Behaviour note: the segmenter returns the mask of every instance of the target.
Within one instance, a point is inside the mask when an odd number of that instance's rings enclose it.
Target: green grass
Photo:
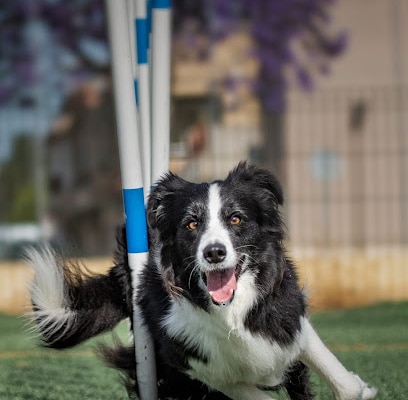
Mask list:
[[[93,349],[100,338],[70,350],[56,351],[38,347],[35,339],[29,337],[24,327],[25,320],[11,316],[0,315],[0,400],[83,400],[88,399],[99,400],[123,400],[128,398],[117,372],[105,367],[94,354]],[[312,322],[322,338],[331,348],[348,369],[356,372],[365,380],[379,389],[378,400],[402,400],[408,398],[408,303],[387,303],[370,307],[348,310],[316,313],[312,315]],[[317,400],[324,400],[332,398],[329,390],[314,374],[312,378]],[[126,341],[127,333],[127,326],[122,324],[116,332]],[[277,398],[286,400],[285,394],[278,394]],[[110,334],[102,339],[110,340]]]
[[[333,312],[316,313],[312,318],[315,327],[324,341],[329,346],[348,369],[359,374],[362,379],[379,389],[378,400],[403,400],[408,399],[408,303],[386,303],[374,306],[352,310],[344,310]],[[319,384],[319,392],[326,388]],[[324,399],[331,398],[326,395],[318,398]]]
[[[83,400],[87,399],[116,400],[128,399],[126,391],[117,372],[106,367],[94,354],[95,344],[102,339],[94,340],[70,350],[56,351],[39,347],[37,340],[31,338],[24,326],[26,322],[20,318],[10,316],[0,315],[0,400]],[[127,332],[126,326],[121,326],[116,332],[126,340]],[[111,335],[105,335],[102,340],[109,341]]]

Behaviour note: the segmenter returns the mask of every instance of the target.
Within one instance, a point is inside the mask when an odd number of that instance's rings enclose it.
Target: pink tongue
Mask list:
[[[207,276],[207,288],[211,296],[216,303],[221,303],[229,301],[237,287],[237,284],[235,276],[235,268],[231,268],[229,269],[213,271],[209,272]]]

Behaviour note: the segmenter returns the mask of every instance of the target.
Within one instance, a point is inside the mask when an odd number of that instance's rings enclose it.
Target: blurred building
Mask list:
[[[315,87],[312,92],[304,92],[292,84],[287,94],[287,105],[283,121],[283,144],[276,144],[282,164],[279,174],[285,188],[287,221],[292,246],[301,251],[313,251],[320,248],[356,247],[374,249],[405,246],[408,242],[408,191],[405,180],[408,175],[408,52],[405,39],[408,34],[408,2],[404,0],[373,0],[368,3],[363,0],[339,0],[333,8],[333,32],[345,30],[350,38],[346,52],[333,62],[329,73],[323,77],[316,72]],[[191,164],[195,164],[194,173],[206,178],[223,176],[239,159],[251,159],[257,162],[256,151],[260,147],[274,152],[273,144],[265,143],[260,130],[260,107],[245,82],[256,74],[257,66],[253,59],[247,57],[251,44],[247,34],[233,36],[214,48],[213,57],[207,65],[196,61],[175,63],[173,93],[176,99],[181,96],[186,104],[199,97],[211,102],[207,92],[221,76],[240,77],[242,83],[231,90],[217,93],[222,116],[213,117],[206,150],[187,164],[186,173],[191,172]],[[319,64],[309,66],[312,72]],[[177,168],[183,172],[178,159]]]
[[[340,0],[334,10],[333,19],[338,27],[343,27],[349,32],[350,40],[346,52],[333,63],[330,75],[325,79],[319,80],[316,90],[308,95],[292,89],[288,96],[288,111],[286,117],[286,183],[289,202],[287,208],[292,242],[296,247],[310,250],[320,246],[326,248],[352,246],[368,249],[381,249],[404,246],[408,244],[408,192],[406,182],[408,175],[408,50],[405,39],[408,34],[408,2],[404,0],[373,0],[368,3],[361,0]]]
[[[349,44],[344,54],[332,63],[330,74],[323,77],[317,75],[315,89],[308,94],[292,85],[287,95],[287,107],[283,120],[283,143],[267,144],[261,130],[260,105],[251,90],[250,80],[257,74],[258,65],[248,54],[252,45],[250,37],[244,32],[228,38],[211,48],[211,60],[205,61],[175,44],[173,60],[172,90],[171,169],[186,178],[197,181],[223,177],[240,159],[259,161],[259,150],[277,154],[286,196],[286,213],[292,248],[302,251],[312,251],[319,248],[360,247],[364,248],[399,247],[408,243],[408,189],[404,179],[408,174],[408,53],[404,39],[408,34],[408,2],[402,0],[339,0],[333,10],[335,27],[349,33]],[[116,224],[122,220],[121,188],[112,98],[109,84],[88,84],[71,96],[53,127],[48,144],[50,159],[50,207],[67,238],[86,254],[107,253],[111,250]]]
[[[58,227],[57,231],[62,233],[61,242],[74,247],[74,251],[86,255],[91,255],[112,252],[116,225],[122,221],[122,203],[120,173],[112,94],[108,80],[101,79],[82,86],[68,98],[59,117],[55,120],[48,140],[49,168],[49,209],[52,219]]]
[[[225,175],[237,161],[249,158],[249,152],[262,146],[262,135],[260,129],[260,104],[252,89],[252,83],[258,71],[258,64],[255,58],[249,56],[254,47],[248,32],[244,30],[217,42],[211,46],[211,57],[205,60],[195,55],[194,48],[190,50],[193,54],[186,54],[186,50],[175,45],[172,81],[172,130],[171,134],[172,148],[172,168],[187,178],[194,180],[205,180],[219,178]],[[191,138],[197,134],[197,128],[199,124],[207,126],[206,139],[206,146],[198,152],[191,148]]]

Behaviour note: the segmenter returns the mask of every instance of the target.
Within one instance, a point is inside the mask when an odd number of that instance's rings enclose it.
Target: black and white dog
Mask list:
[[[153,337],[156,353],[159,399],[197,399],[269,400],[273,390],[284,387],[291,399],[306,400],[313,398],[308,379],[308,368],[313,369],[329,384],[337,400],[365,400],[375,398],[376,391],[351,372],[347,371],[321,341],[308,320],[305,297],[299,286],[295,269],[284,248],[284,234],[279,208],[283,201],[282,190],[275,177],[267,171],[241,162],[224,180],[211,183],[192,184],[170,173],[161,179],[150,195],[147,207],[150,251],[148,261],[143,270],[137,296],[143,319]],[[124,230],[119,236],[115,265],[107,275],[83,275],[77,266],[65,261],[51,250],[32,251],[29,258],[36,274],[31,293],[33,306],[32,317],[45,345],[54,348],[67,348],[114,327],[119,321],[132,315],[132,293]],[[128,372],[130,389],[137,393],[134,349],[119,345],[113,349],[104,348],[102,352],[110,364]]]

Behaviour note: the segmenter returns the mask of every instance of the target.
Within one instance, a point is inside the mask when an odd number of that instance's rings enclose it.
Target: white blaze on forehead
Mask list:
[[[209,186],[208,205],[208,226],[214,228],[219,228],[219,227],[223,228],[221,219],[221,215],[222,205],[218,184],[212,184]]]
[[[220,192],[218,184],[214,183],[209,186],[208,196],[206,225],[197,250],[197,260],[202,264],[207,264],[207,263],[204,257],[203,251],[208,245],[215,244],[223,244],[226,249],[226,257],[222,264],[222,266],[227,268],[235,266],[237,262],[237,257],[233,247],[229,233],[223,221],[222,214],[222,201],[220,196]]]

